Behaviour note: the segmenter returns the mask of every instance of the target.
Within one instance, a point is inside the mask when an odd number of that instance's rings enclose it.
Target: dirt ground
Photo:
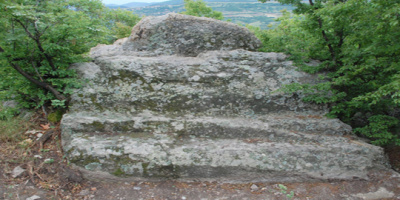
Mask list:
[[[333,181],[324,181],[293,183],[256,183],[234,184],[193,180],[184,182],[175,180],[130,181],[124,180],[117,181],[89,179],[85,179],[82,174],[71,167],[63,157],[60,139],[60,131],[58,125],[51,126],[43,121],[37,120],[38,126],[26,133],[26,140],[18,144],[10,144],[4,143],[0,144],[0,199],[12,200],[17,199],[29,200],[42,199],[85,199],[108,200],[112,199],[121,200],[141,199],[146,200],[159,200],[196,199],[200,200],[245,199],[251,200],[272,199],[284,200],[291,199],[311,200],[362,199],[400,199],[400,175],[394,171],[381,173],[377,172],[369,174],[369,180]],[[400,147],[389,147],[386,151],[394,169],[400,170]],[[44,135],[50,136],[41,149],[41,142]],[[19,174],[15,172],[18,166],[24,170]]]

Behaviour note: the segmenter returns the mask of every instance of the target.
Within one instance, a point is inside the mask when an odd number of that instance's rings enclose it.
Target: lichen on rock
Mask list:
[[[387,162],[381,148],[367,144],[351,134],[351,128],[337,119],[326,119],[327,107],[301,101],[302,94],[287,95],[278,91],[285,83],[318,83],[317,75],[311,75],[297,70],[284,54],[255,52],[260,42],[246,28],[225,22],[176,14],[170,14],[162,17],[147,17],[135,26],[130,37],[108,46],[98,46],[92,50],[93,63],[77,63],[72,66],[87,83],[72,95],[70,110],[62,119],[63,148],[69,161],[87,170],[107,172],[116,176],[136,177],[202,178],[235,181],[295,181],[319,179],[339,179],[366,178],[370,170],[387,170]]]

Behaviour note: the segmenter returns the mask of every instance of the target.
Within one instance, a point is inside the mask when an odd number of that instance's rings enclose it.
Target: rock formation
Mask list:
[[[327,111],[327,107],[301,102],[301,94],[285,95],[278,91],[284,83],[313,83],[317,81],[316,76],[297,71],[285,54],[254,52],[260,43],[247,29],[236,25],[211,19],[174,14],[146,18],[133,28],[130,38],[117,41],[114,45],[100,46],[92,49],[93,62],[73,65],[80,77],[87,80],[87,84],[73,95],[69,113],[64,116],[62,122],[62,138],[64,151],[70,162],[87,170],[103,172],[124,177],[206,178],[231,181],[298,181],[316,179],[341,179],[366,178],[369,171],[387,169],[387,162],[381,148],[366,143],[351,135],[351,128],[337,119],[329,119],[323,116]]]

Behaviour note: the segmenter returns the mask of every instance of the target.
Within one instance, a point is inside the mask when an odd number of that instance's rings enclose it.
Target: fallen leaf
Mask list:
[[[45,130],[51,129],[50,128],[50,124],[49,123],[47,124],[40,124],[41,127]]]

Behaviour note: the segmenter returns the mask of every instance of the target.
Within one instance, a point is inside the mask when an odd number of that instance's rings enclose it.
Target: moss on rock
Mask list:
[[[49,122],[53,123],[57,123],[61,121],[62,117],[65,112],[61,110],[56,110],[56,111],[49,114],[47,118]]]
[[[123,172],[124,171],[119,168],[115,170],[112,174],[116,176],[121,177],[125,175],[125,173]]]

